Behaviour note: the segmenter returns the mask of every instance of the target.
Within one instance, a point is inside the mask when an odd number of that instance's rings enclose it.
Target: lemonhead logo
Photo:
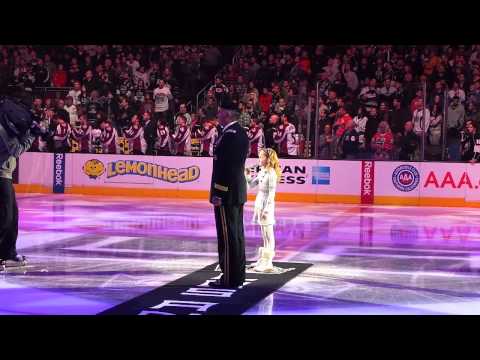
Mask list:
[[[200,176],[200,168],[197,166],[191,166],[184,168],[171,168],[143,161],[129,160],[118,160],[120,161],[110,162],[107,165],[107,169],[106,174],[108,179],[119,176],[128,176],[135,175],[148,177],[172,183],[180,182],[181,183],[196,181]]]
[[[95,179],[101,176],[105,171],[105,167],[103,163],[99,160],[95,159],[91,159],[86,162],[82,168],[84,173],[92,179]]]

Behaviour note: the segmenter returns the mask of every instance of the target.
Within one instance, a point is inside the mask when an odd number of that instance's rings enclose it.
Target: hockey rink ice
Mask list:
[[[276,202],[276,261],[306,262],[315,264],[250,309],[243,315],[410,314],[480,314],[480,209],[466,208],[321,204]],[[154,289],[217,261],[217,240],[212,206],[205,200],[131,198],[69,195],[17,194],[20,213],[18,252],[30,259],[27,267],[11,269],[0,273],[0,314],[48,315],[95,314]],[[251,223],[253,201],[249,201],[245,208],[246,260],[254,260],[261,241],[260,229]]]

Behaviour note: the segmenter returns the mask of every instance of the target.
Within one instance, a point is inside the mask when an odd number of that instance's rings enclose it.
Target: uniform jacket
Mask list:
[[[245,166],[249,145],[249,141],[246,132],[237,121],[227,124],[223,130],[221,135],[218,139],[215,147],[213,165],[210,195],[210,201],[215,196],[221,198],[223,205],[243,205],[247,200],[247,186],[244,173]]]

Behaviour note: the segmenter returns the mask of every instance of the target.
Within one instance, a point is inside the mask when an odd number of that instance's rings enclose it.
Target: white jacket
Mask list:
[[[414,132],[419,136],[422,132],[422,126],[424,125],[423,129],[426,133],[427,132],[430,125],[430,113],[429,109],[425,108],[425,119],[424,124],[422,124],[423,110],[424,109],[418,109],[414,111],[412,120],[414,127]]]
[[[275,219],[274,213],[275,207],[275,198],[277,182],[277,173],[272,169],[261,168],[260,172],[255,176],[250,176],[246,177],[247,183],[249,188],[259,187],[254,206],[254,215],[252,221],[253,223],[261,225],[275,225]],[[266,220],[262,220],[262,215],[266,215]]]
[[[275,143],[279,144],[280,148],[280,152],[282,153],[282,147],[286,146],[288,155],[294,156],[298,155],[297,152],[298,147],[295,141],[295,137],[294,137],[296,130],[293,124],[289,123],[285,129],[282,127],[285,125],[280,125],[282,128],[279,127],[275,129],[274,138]]]

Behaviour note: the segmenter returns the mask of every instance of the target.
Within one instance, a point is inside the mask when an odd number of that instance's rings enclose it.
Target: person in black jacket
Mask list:
[[[278,146],[275,142],[273,136],[274,132],[280,121],[280,116],[276,114],[272,114],[269,119],[265,122],[264,126],[265,142],[265,147],[267,148],[271,148],[278,152]]]
[[[414,160],[414,155],[419,145],[419,139],[413,130],[413,124],[411,121],[407,121],[404,126],[404,130],[402,134],[398,138],[398,145],[400,149],[399,156],[399,160],[403,160],[410,161]]]
[[[146,154],[148,155],[152,155],[155,142],[155,141],[157,137],[156,131],[157,133],[157,121],[153,120],[150,112],[146,111],[145,111],[142,118],[143,122],[144,130],[144,137],[146,141],[147,145],[147,149]]]
[[[477,125],[474,121],[470,121],[466,123],[467,135],[467,146],[465,146],[466,150],[464,154],[464,157],[468,162],[473,163],[480,161],[480,134],[477,129]]]
[[[219,259],[220,268],[223,274],[219,280],[208,284],[213,287],[232,288],[242,286],[245,279],[245,270],[246,264],[243,219],[243,207],[247,200],[246,180],[244,174],[249,142],[247,134],[237,121],[239,115],[237,107],[229,102],[223,102],[218,115],[218,121],[223,128],[215,145],[212,177],[210,195],[210,201],[214,206],[215,219],[217,232]]]
[[[38,133],[32,126],[34,123],[34,118],[28,109],[19,103],[8,98],[0,98],[0,263],[2,267],[17,266],[23,266],[26,262],[26,258],[18,254],[16,250],[16,246],[18,234],[18,209],[15,195],[15,191],[12,182],[12,175],[16,167],[17,162],[16,160],[21,154],[29,149]]]
[[[365,137],[366,151],[371,154],[371,141],[378,128],[379,122],[380,124],[380,119],[378,116],[377,108],[373,106],[370,110],[370,112],[367,116],[368,119],[366,124],[365,133]]]
[[[404,125],[407,121],[411,119],[411,115],[408,109],[402,106],[401,98],[397,97],[393,97],[393,107],[390,118],[389,124],[393,135],[401,134],[404,129]]]

